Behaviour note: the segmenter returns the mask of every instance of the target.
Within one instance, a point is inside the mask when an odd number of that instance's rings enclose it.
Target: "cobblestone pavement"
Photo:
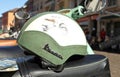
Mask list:
[[[94,50],[96,54],[100,54],[105,56],[108,57],[110,66],[111,76],[112,77],[120,77],[120,53],[113,53],[109,52],[101,51]]]

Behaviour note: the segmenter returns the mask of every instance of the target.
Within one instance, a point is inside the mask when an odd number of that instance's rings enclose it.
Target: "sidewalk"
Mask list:
[[[108,51],[96,51],[95,49],[95,53],[98,54],[104,55],[104,56],[108,57],[110,66],[111,73],[111,77],[120,77],[120,53],[112,53]]]

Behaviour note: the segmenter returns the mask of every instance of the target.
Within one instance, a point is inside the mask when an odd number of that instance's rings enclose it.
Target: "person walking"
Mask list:
[[[102,30],[101,29],[100,34],[101,42],[104,42],[105,41],[106,33],[103,27]]]

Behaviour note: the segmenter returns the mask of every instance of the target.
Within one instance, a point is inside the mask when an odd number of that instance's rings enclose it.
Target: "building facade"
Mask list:
[[[15,19],[14,12],[17,10],[15,9],[8,11],[2,14],[2,28],[3,32],[7,32],[11,29],[10,28],[15,26]]]
[[[100,18],[99,23],[100,21],[100,26],[98,26],[99,29],[104,28],[105,28],[107,35],[107,36],[112,37],[114,37],[115,35],[115,37],[120,35],[120,25],[119,27],[120,23],[120,0],[108,0],[107,5],[105,9],[101,15],[100,13]]]
[[[90,13],[82,18],[78,19],[78,23],[82,26],[86,28],[87,26],[89,29],[91,34],[92,34],[92,30],[95,29],[96,31],[95,30],[96,34],[96,37],[99,37],[100,35],[100,31],[104,28],[106,32],[106,35],[110,37],[112,36],[116,36],[120,35],[120,25],[119,27],[120,23],[120,0],[107,0],[107,3],[105,8],[101,11],[96,13],[92,13],[92,14]]]
[[[0,34],[2,31],[2,17],[0,17]]]
[[[67,8],[73,8],[78,6],[81,2],[81,0],[28,0],[26,3],[27,7],[27,11],[31,13],[32,16],[37,14],[40,13],[50,11],[56,11]]]
[[[95,29],[96,34],[95,34],[98,38],[100,33],[100,32],[103,27],[106,31],[108,36],[112,36],[114,35],[116,36],[120,34],[119,30],[120,30],[118,25],[120,24],[120,20],[118,14],[119,16],[120,10],[119,12],[120,8],[120,1],[118,0],[107,0],[107,4],[103,11],[102,10],[102,14],[101,12],[90,13],[81,18],[77,20],[80,25],[84,28],[85,26],[85,28],[88,27],[90,31],[91,35],[92,34],[92,30]],[[50,11],[57,11],[63,9],[73,8],[78,6],[78,4],[79,6],[82,0],[28,0],[26,3],[27,7],[27,11],[31,13],[32,17],[33,16],[39,13]],[[106,11],[111,12],[112,12],[112,13],[106,13]],[[114,13],[115,14],[111,14],[113,13]]]

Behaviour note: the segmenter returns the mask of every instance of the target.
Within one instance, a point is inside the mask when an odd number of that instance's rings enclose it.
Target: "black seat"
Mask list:
[[[47,69],[42,69],[39,64],[34,62],[34,61],[31,60],[27,61],[25,59],[26,64],[26,68],[23,67],[23,69],[26,69],[27,71],[24,70],[21,72],[21,70],[15,72],[11,72],[11,75],[9,72],[9,76],[2,75],[6,73],[1,74],[0,72],[1,76],[4,77],[21,77],[21,74],[24,77],[111,77],[110,74],[109,66],[108,61],[108,60],[105,56],[99,55],[89,55],[83,58],[84,59],[74,60],[70,61],[65,64],[65,67],[63,71],[59,73],[57,73]],[[22,74],[23,71],[25,73],[23,74]]]
[[[15,58],[23,56],[25,56],[23,50],[18,46],[13,46],[9,47],[0,47],[0,58]]]
[[[22,63],[23,61],[25,65],[26,65],[23,70],[20,67],[19,69],[21,70],[10,72],[0,72],[1,77],[20,77],[24,75],[25,75],[27,75],[23,77],[32,77],[30,76],[35,77],[110,77],[109,63],[107,58],[105,56],[99,55],[88,55],[81,59],[77,58],[71,58],[73,59],[68,61],[64,64],[64,68],[65,67],[63,71],[59,73],[54,72],[50,70],[41,68],[41,65],[38,63],[36,63],[35,59],[29,59],[25,58],[29,55],[26,56],[23,51],[24,50],[21,50],[19,46],[13,46],[15,47],[11,47],[3,48],[5,47],[0,48],[0,58],[15,58],[22,57],[23,59]],[[22,70],[23,72],[20,71]],[[24,70],[25,69],[27,70]],[[23,73],[24,71],[24,74]]]

